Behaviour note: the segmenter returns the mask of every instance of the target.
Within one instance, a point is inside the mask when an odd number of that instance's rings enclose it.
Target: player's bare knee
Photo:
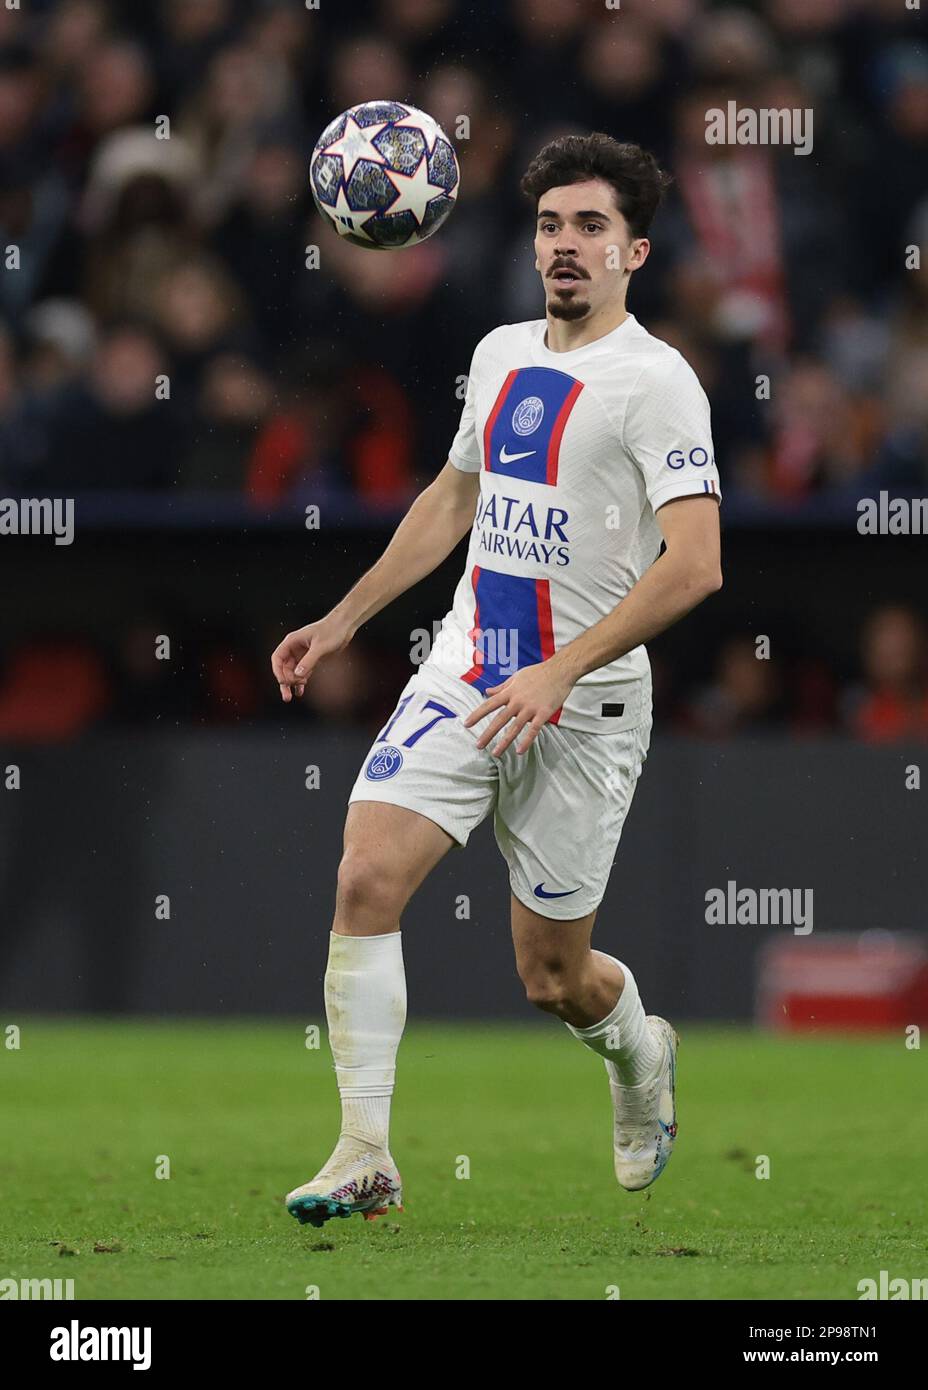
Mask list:
[[[346,848],[340,863],[337,878],[337,912],[343,915],[376,912],[392,917],[400,912],[405,903],[404,887],[402,877],[387,857],[368,848]]]
[[[541,1010],[559,1015],[565,1011],[569,1011],[571,1002],[568,977],[558,972],[545,971],[543,972],[526,972],[522,977],[528,1002]]]

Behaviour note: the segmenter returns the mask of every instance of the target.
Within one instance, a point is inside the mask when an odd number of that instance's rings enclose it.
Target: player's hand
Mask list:
[[[303,695],[306,683],[318,661],[324,656],[342,650],[351,641],[353,631],[350,625],[330,613],[324,618],[287,634],[271,656],[272,669],[279,686],[282,699],[285,703]]]
[[[510,724],[500,741],[491,751],[497,759],[520,734],[525,735],[515,749],[518,754],[525,753],[549,718],[562,706],[574,684],[555,663],[552,659],[523,668],[499,685],[487,689],[488,698],[464,720],[465,727],[470,727],[495,710],[501,711],[477,740],[477,748],[484,748],[502,730]]]

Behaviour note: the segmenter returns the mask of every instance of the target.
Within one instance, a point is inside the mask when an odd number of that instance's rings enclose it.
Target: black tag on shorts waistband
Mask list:
[[[625,707],[624,703],[603,703],[601,706],[601,715],[604,717],[622,717]]]

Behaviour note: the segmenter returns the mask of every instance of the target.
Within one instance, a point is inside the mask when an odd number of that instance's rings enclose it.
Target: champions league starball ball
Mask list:
[[[314,149],[310,167],[311,188],[317,207],[339,234],[356,245],[370,249],[393,250],[415,245],[432,236],[449,216],[457,196],[460,174],[456,153],[448,137],[429,115],[409,105],[393,101],[369,101],[348,109],[327,126]]]

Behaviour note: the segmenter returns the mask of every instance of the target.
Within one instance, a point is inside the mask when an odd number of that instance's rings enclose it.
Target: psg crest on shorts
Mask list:
[[[365,768],[365,775],[368,780],[379,781],[389,778],[396,774],[404,762],[402,752],[394,746],[386,745],[372,753]]]
[[[452,143],[429,114],[396,101],[369,101],[348,109],[328,125],[314,149],[310,166],[311,187],[317,207],[340,235],[355,244],[370,249],[395,250],[420,243],[435,233],[453,210],[460,178],[458,162]]]

